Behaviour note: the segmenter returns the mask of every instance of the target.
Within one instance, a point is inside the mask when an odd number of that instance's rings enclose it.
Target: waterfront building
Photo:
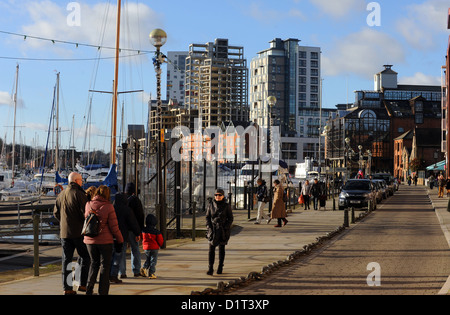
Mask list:
[[[364,168],[368,173],[374,171],[385,171],[399,175],[403,173],[400,158],[401,152],[395,152],[394,140],[408,132],[420,129],[429,130],[441,127],[441,102],[442,92],[440,86],[415,85],[404,85],[398,84],[398,74],[392,69],[392,65],[384,65],[385,69],[374,76],[374,90],[370,91],[364,90],[355,91],[355,103],[339,105],[337,115],[330,120],[327,125],[326,156],[334,167],[347,169],[355,173],[358,168]]]
[[[258,52],[257,56],[252,59],[250,66],[250,120],[264,127],[270,126],[270,112],[272,116],[272,125],[280,127],[282,159],[287,162],[291,171],[295,168],[296,163],[303,163],[305,156],[319,160],[319,152],[324,151],[319,148],[319,138],[320,130],[334,109],[321,109],[321,52],[319,47],[299,46],[300,40],[293,38],[285,39],[276,38],[269,42],[270,48]],[[276,105],[271,109],[267,101],[268,96],[274,96],[278,99]]]

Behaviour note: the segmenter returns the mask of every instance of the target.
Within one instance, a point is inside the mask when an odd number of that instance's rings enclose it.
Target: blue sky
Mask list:
[[[399,82],[413,84],[440,84],[441,68],[444,63],[449,34],[447,27],[448,0],[394,1],[377,1],[378,9],[367,9],[370,1],[354,0],[282,0],[277,2],[265,0],[226,0],[216,1],[196,0],[192,1],[178,0],[157,1],[123,0],[121,47],[141,50],[140,56],[122,58],[119,76],[119,91],[144,89],[144,93],[122,94],[119,99],[119,125],[121,121],[121,106],[124,101],[124,124],[146,124],[148,98],[156,95],[155,75],[151,59],[152,55],[141,52],[154,50],[148,40],[148,34],[155,28],[162,28],[168,33],[168,40],[162,51],[187,50],[190,43],[205,43],[218,38],[228,38],[230,45],[243,46],[248,63],[260,51],[268,48],[268,42],[275,38],[299,38],[302,45],[322,47],[323,106],[333,108],[336,104],[354,100],[353,90],[373,89],[373,75],[382,70],[384,64],[394,64],[393,69],[399,73]],[[11,105],[16,64],[20,64],[19,105],[17,112],[17,136],[21,135],[26,144],[32,145],[36,139],[41,146],[46,142],[57,71],[61,73],[60,124],[62,131],[62,147],[68,148],[73,116],[75,119],[75,144],[78,149],[90,147],[109,152],[111,98],[109,94],[89,93],[89,89],[112,91],[114,64],[112,59],[95,60],[100,52],[96,48],[39,40],[0,33],[0,137],[7,135],[7,142],[12,142],[13,109]],[[80,10],[70,11],[66,8],[71,1],[61,0],[3,0],[0,4],[0,31],[93,45],[114,46],[116,0],[81,0],[77,2]],[[86,140],[87,114],[92,97],[91,136]],[[381,25],[370,26],[367,21],[368,16],[376,14]],[[67,16],[79,17],[80,24],[68,25]],[[101,49],[101,58],[112,58],[112,50]],[[121,56],[138,53],[122,51]]]

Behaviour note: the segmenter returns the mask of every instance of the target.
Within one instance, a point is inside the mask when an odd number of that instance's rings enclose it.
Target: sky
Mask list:
[[[211,42],[218,38],[227,38],[230,45],[243,46],[248,66],[257,53],[269,47],[269,41],[275,38],[296,38],[301,40],[300,45],[320,47],[322,52],[323,108],[334,108],[339,103],[353,102],[355,90],[373,90],[373,75],[383,70],[383,65],[390,64],[399,75],[399,84],[440,85],[450,32],[447,28],[448,11],[450,4],[447,0],[401,0],[391,1],[335,0],[282,0],[278,1],[260,0],[168,0],[164,1],[122,0],[121,46],[119,77],[119,91],[144,91],[120,94],[118,112],[118,138],[122,127],[131,124],[147,124],[148,98],[156,99],[156,80],[152,60],[154,48],[149,42],[148,35],[155,28],[164,29],[169,37],[161,51],[187,51],[190,44]],[[16,114],[16,143],[45,146],[47,139],[57,73],[60,73],[59,123],[61,131],[61,148],[69,148],[73,143],[78,150],[87,149],[110,151],[111,109],[112,98],[110,93],[89,92],[93,90],[111,92],[114,78],[114,48],[117,0],[44,0],[40,1],[22,0],[1,0],[0,5],[0,138],[6,138],[8,143],[12,143],[14,112],[13,99],[16,68],[19,64],[18,104]],[[166,66],[163,66],[162,96],[165,100]]]

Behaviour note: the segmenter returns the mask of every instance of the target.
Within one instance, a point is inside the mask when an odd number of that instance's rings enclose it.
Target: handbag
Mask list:
[[[91,208],[89,215],[86,217],[84,223],[83,228],[81,234],[85,236],[91,237],[95,237],[98,236],[101,231],[100,227],[101,223],[101,222],[96,212]]]
[[[302,194],[301,194],[298,199],[298,203],[300,204],[304,204],[305,202],[304,203],[304,198]]]

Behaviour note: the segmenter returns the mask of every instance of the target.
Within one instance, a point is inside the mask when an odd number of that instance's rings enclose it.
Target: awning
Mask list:
[[[445,166],[446,162],[445,160],[431,165],[426,168],[427,171],[443,171],[445,170]]]

